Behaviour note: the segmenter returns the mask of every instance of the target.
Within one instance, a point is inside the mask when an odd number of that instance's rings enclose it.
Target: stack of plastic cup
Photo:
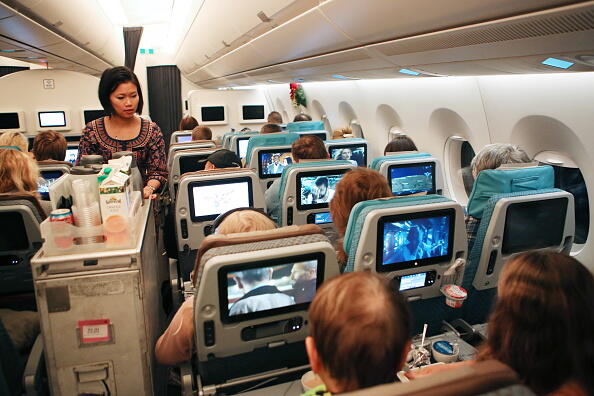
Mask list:
[[[73,214],[76,226],[81,228],[94,227],[101,225],[100,207],[99,206],[98,197],[93,194],[93,191],[88,180],[81,180],[80,179],[72,181],[72,188],[74,204],[72,207]],[[99,235],[95,235],[93,236],[86,236],[82,237],[80,243],[82,244],[97,243],[102,242],[103,237]]]

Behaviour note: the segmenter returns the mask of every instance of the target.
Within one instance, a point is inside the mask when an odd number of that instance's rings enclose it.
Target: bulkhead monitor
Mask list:
[[[306,311],[314,297],[317,289],[323,283],[325,258],[323,253],[312,253],[276,259],[225,266],[218,270],[219,298],[221,313],[221,322],[226,323],[233,323],[276,315],[289,312]]]
[[[207,122],[214,122],[225,121],[226,117],[225,116],[225,110],[224,106],[207,106],[205,107],[201,107],[201,117],[202,121]]]
[[[3,252],[25,250],[29,249],[29,243],[22,215],[17,212],[0,212],[0,222],[3,226],[0,229],[0,253]],[[0,265],[8,262],[4,260],[0,260]]]
[[[237,178],[198,181],[190,182],[188,186],[188,191],[190,203],[190,217],[193,222],[200,222],[213,220],[220,214],[239,207],[253,207],[253,189],[251,177],[239,177]]]
[[[419,267],[432,264],[450,261],[452,256],[455,220],[455,208],[441,210],[403,214],[383,217],[378,222],[377,231],[376,272],[389,272]]]
[[[354,145],[342,146],[338,146],[330,147],[330,155],[332,159],[339,160],[347,160],[352,164],[356,166],[367,167],[367,161],[366,144],[352,144]]]
[[[242,105],[242,120],[261,120],[265,119],[265,112],[264,105]]]
[[[264,179],[269,178],[275,178],[280,177],[284,168],[293,162],[291,155],[291,151],[290,147],[285,149],[280,149],[262,150],[258,152],[259,170],[259,177]]]
[[[424,162],[418,163],[397,164],[389,166],[388,170],[388,174],[391,186],[392,192],[394,196],[408,195],[423,192],[430,194],[434,194],[436,190],[435,181],[435,162]]]
[[[85,124],[87,124],[92,121],[101,118],[105,116],[105,111],[103,110],[84,110],[83,115],[84,113],[84,120]]]
[[[9,112],[5,113],[0,113],[0,129],[20,129],[19,114],[15,112]]]
[[[513,203],[507,208],[502,246],[502,254],[506,255],[533,249],[537,249],[560,246],[563,242],[564,229],[568,203],[567,198],[557,198],[555,199]]]
[[[64,111],[44,111],[42,112],[38,112],[39,126],[43,128],[56,127],[66,127],[66,116]]]
[[[246,157],[247,153],[247,149],[249,141],[249,137],[243,137],[241,138],[237,138],[236,140],[237,150],[238,156],[242,159]]]
[[[78,148],[69,146],[67,148],[64,161],[65,161],[69,162],[73,164],[75,163],[78,156]]]
[[[176,143],[182,143],[191,142],[192,140],[192,135],[177,135],[176,138]]]
[[[63,175],[63,172],[58,170],[56,171],[46,171],[42,170],[40,173],[41,177],[38,182],[38,191],[41,196],[42,200],[49,200],[49,187],[59,178]]]
[[[206,161],[209,154],[201,154],[203,155],[181,156],[179,160],[180,175],[191,172],[201,171],[205,169]]]
[[[349,169],[344,169],[338,170],[334,169],[330,170],[302,172],[297,176],[297,191],[296,195],[299,197],[297,201],[297,208],[300,210],[306,210],[320,208],[327,208],[334,195],[336,184],[340,181],[344,174]]]

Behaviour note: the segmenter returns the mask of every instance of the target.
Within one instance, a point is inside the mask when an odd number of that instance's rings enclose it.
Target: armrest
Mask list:
[[[45,364],[43,352],[44,350],[44,345],[41,333],[37,337],[32,348],[23,373],[23,384],[26,396],[35,396],[48,394],[45,385],[47,377],[45,370]]]
[[[194,396],[193,383],[193,379],[192,364],[190,360],[179,365],[180,371],[180,375],[182,391],[182,396]]]
[[[182,286],[179,274],[178,260],[173,259],[169,259],[169,273],[171,288],[173,307],[174,311],[177,311],[183,302]]]

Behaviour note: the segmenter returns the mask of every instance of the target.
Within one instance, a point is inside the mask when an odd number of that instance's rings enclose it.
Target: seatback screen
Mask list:
[[[20,128],[20,124],[19,120],[18,113],[14,112],[12,113],[0,113],[0,129],[18,129]]]
[[[516,203],[512,204],[507,208],[502,247],[502,254],[511,254],[528,250],[559,246],[563,243],[563,239],[568,200],[565,198],[558,198],[554,199]]]
[[[57,179],[63,175],[63,171],[44,171],[40,171],[41,177],[38,182],[38,191],[41,196],[43,200],[49,200],[49,188]]]
[[[64,161],[65,161],[69,162],[73,164],[75,163],[78,156],[78,148],[74,148],[68,147],[66,151],[65,157]]]
[[[358,166],[367,167],[366,145],[353,145],[349,146],[330,147],[330,157],[336,160],[346,160],[352,163],[353,165]]]
[[[105,111],[103,110],[84,110],[84,120],[85,124],[86,124],[92,121],[100,118],[105,116]]]
[[[265,114],[264,105],[246,105],[242,106],[242,116],[243,120],[260,120],[265,118]]]
[[[430,194],[435,193],[435,162],[426,162],[424,163],[405,164],[391,165],[388,169],[388,173],[393,195],[397,196],[425,192]]]
[[[0,224],[3,224],[0,228],[0,252],[4,252],[20,250],[25,250],[29,248],[29,242],[28,240],[24,222],[21,214],[17,212],[0,212]]]
[[[66,127],[66,116],[64,111],[49,111],[47,112],[38,112],[39,123],[40,127]]]
[[[249,138],[238,138],[236,139],[237,145],[237,150],[238,156],[242,159],[246,157],[247,153],[247,149],[249,141]]]
[[[292,163],[291,151],[290,147],[285,149],[265,150],[259,151],[258,155],[259,163],[259,178],[274,178],[279,177],[286,166]]]
[[[414,213],[383,217],[378,223],[377,257],[376,268],[377,272],[389,272],[442,262],[449,261],[452,255],[455,218],[455,209],[447,209],[438,211]]]
[[[213,180],[190,183],[188,187],[189,191],[191,211],[190,215],[193,222],[199,222],[213,220],[220,214],[239,207],[253,207],[253,192],[251,178],[247,177],[240,178]]]
[[[181,176],[185,173],[192,172],[201,171],[205,169],[206,159],[210,154],[205,154],[203,155],[181,156],[179,160],[180,174]]]
[[[323,132],[299,132],[300,135],[304,136],[308,135],[315,136],[322,140],[322,141],[326,141],[328,136],[327,133]]]
[[[221,304],[222,321],[226,323],[242,321],[281,313],[307,309],[323,279],[324,256],[320,253],[315,253],[259,262],[222,267],[219,271],[219,292]]]
[[[184,143],[192,141],[192,136],[190,135],[178,135],[176,138],[176,142],[179,143]]]
[[[225,121],[225,110],[224,106],[211,106],[207,107],[201,107],[201,117],[202,121],[207,122]]]
[[[340,181],[347,169],[342,170],[335,170],[308,172],[300,173],[297,178],[297,196],[299,197],[297,201],[297,206],[299,210],[305,210],[317,208],[324,208],[328,207],[329,203],[332,199],[336,188],[336,184]]]

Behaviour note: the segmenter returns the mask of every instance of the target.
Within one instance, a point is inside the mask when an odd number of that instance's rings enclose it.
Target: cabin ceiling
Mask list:
[[[421,74],[417,77],[558,72],[561,70],[540,64],[545,58],[554,57],[575,63],[568,71],[594,71],[594,1],[542,0],[254,0],[247,1],[227,0],[3,0],[0,4],[0,50],[15,50],[0,55],[30,62],[47,61],[51,67],[78,71],[96,75],[106,68],[124,63],[122,25],[145,25],[145,35],[159,26],[167,30],[163,51],[189,80],[205,88],[278,82],[334,80],[338,78],[382,78],[411,77],[398,71],[405,68]],[[115,3],[126,21],[117,21],[104,10]]]

